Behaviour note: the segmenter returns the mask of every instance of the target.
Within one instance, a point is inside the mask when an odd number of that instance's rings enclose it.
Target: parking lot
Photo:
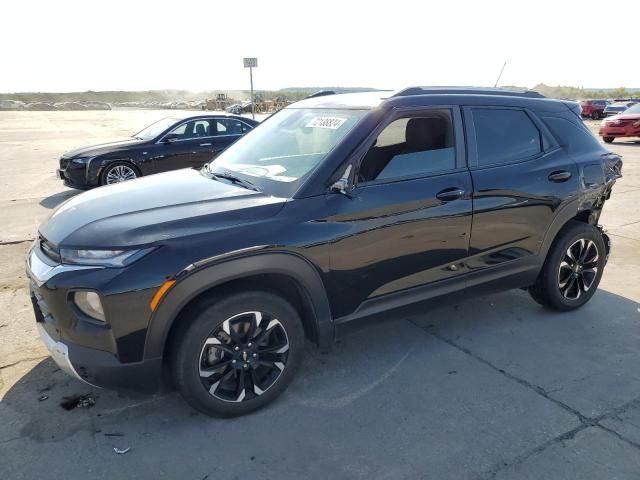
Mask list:
[[[0,280],[0,478],[157,478],[206,479],[284,478],[575,479],[638,479],[640,473],[640,212],[640,142],[616,140],[609,148],[624,156],[623,178],[617,183],[601,219],[614,244],[598,293],[583,309],[568,313],[547,312],[520,290],[434,307],[417,306],[363,322],[346,330],[332,351],[322,355],[310,346],[300,373],[287,392],[265,410],[237,419],[212,419],[196,413],[173,392],[148,397],[124,395],[94,388],[66,376],[51,361],[37,334],[24,271],[24,255],[40,224],[62,201],[79,192],[65,188],[54,175],[60,153],[74,147],[127,136],[169,113],[151,110],[116,110],[85,112],[0,112],[0,265],[5,273]],[[96,404],[65,410],[60,405],[64,398],[89,394]],[[586,121],[595,133],[598,122]],[[114,448],[131,450],[120,456]]]

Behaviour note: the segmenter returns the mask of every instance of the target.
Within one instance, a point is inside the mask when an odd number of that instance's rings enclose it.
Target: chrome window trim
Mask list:
[[[171,130],[162,136],[155,144],[159,144],[163,143],[164,138],[168,135],[174,130],[189,122],[193,121],[202,120],[235,120],[241,123],[247,127],[251,131],[254,127],[239,119],[231,117],[202,117],[200,118],[193,118],[185,120],[181,123],[171,128]],[[171,143],[177,143],[179,142],[199,140],[215,138],[232,137],[242,136],[245,134],[228,134],[226,135],[218,135],[202,137],[194,137],[186,139],[181,139],[175,140]]]

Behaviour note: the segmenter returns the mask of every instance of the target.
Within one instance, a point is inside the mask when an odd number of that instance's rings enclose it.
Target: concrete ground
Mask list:
[[[543,310],[522,291],[507,292],[427,310],[420,306],[397,312],[385,319],[363,322],[345,334],[330,354],[320,355],[310,346],[302,370],[288,391],[269,408],[245,417],[227,420],[211,419],[194,412],[176,393],[137,398],[92,388],[65,375],[52,363],[37,336],[22,260],[39,223],[63,200],[74,194],[53,177],[59,155],[68,148],[131,134],[167,112],[141,111],[0,113],[0,265],[5,273],[0,280],[0,479],[41,478],[168,478],[193,479],[294,478],[573,479],[639,479],[640,475],[640,173],[640,142],[615,142],[610,148],[624,156],[624,177],[616,186],[602,218],[613,239],[613,252],[598,291],[590,303],[578,312],[559,314]],[[65,410],[59,405],[65,396],[92,394],[95,406]],[[132,450],[121,456],[113,447]]]

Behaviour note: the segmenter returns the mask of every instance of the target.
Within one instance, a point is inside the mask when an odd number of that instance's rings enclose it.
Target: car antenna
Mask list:
[[[501,69],[497,79],[494,85],[494,88],[496,88],[501,77],[506,66],[507,62],[508,61],[505,61]]]

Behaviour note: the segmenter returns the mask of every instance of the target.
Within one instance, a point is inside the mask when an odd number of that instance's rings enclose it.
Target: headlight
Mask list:
[[[97,320],[105,321],[105,317],[103,307],[99,296],[96,292],[90,291],[76,291],[73,295],[73,302],[83,313]]]
[[[62,263],[71,264],[92,265],[110,267],[122,267],[130,264],[150,252],[152,248],[132,250],[99,250],[71,249],[61,248],[60,252]]]
[[[77,165],[86,165],[86,163],[92,158],[88,157],[78,157],[80,158],[75,158],[71,160],[71,163]]]

